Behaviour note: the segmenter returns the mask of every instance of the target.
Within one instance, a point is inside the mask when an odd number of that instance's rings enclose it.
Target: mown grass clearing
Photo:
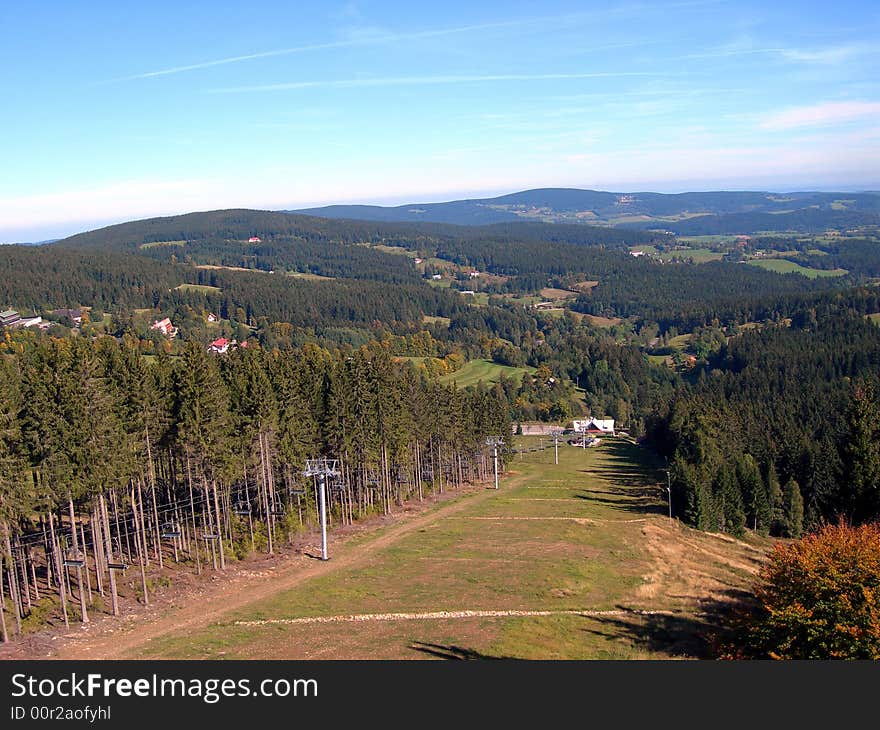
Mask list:
[[[599,281],[595,280],[588,281],[578,282],[572,285],[572,288],[581,293],[587,293],[593,288],[599,285]]]
[[[678,250],[665,252],[661,255],[661,259],[665,261],[670,261],[676,259],[690,259],[696,264],[719,260],[723,259],[723,253],[704,248],[693,248],[695,249]]]
[[[218,265],[196,265],[195,268],[209,270],[225,270],[255,273],[268,273],[267,271],[260,269],[242,267]]]
[[[184,291],[191,291],[203,293],[203,294],[222,291],[219,287],[207,285],[201,285],[184,283],[174,288],[177,290]]]
[[[873,313],[866,315],[867,318],[875,324],[880,325],[880,313]]]
[[[609,327],[617,325],[624,321],[620,318],[610,318],[588,314],[584,314],[583,319],[591,325],[597,327]]]
[[[540,294],[543,299],[550,301],[562,301],[577,298],[578,292],[569,290],[549,287],[546,287],[540,290]]]
[[[299,272],[288,272],[287,276],[294,278],[312,281],[329,281],[334,280],[334,277],[323,276],[311,273]]]
[[[426,324],[438,324],[445,327],[449,326],[451,322],[451,319],[447,317],[427,315],[423,315],[422,321]]]
[[[516,367],[500,365],[487,360],[474,360],[467,362],[460,370],[440,378],[441,382],[447,383],[455,382],[460,388],[475,385],[481,381],[488,383],[499,382],[502,376],[521,380],[524,374],[534,372],[534,368],[528,367]]]
[[[507,295],[502,295],[505,300],[510,303],[526,307],[529,307],[541,301],[541,298],[536,296],[519,296],[511,294],[505,294]]]
[[[684,350],[693,338],[692,333],[687,333],[678,335],[668,340],[668,346],[680,350]]]
[[[472,294],[467,294],[462,291],[461,294],[469,304],[476,306],[487,306],[489,297],[487,293],[478,291]]]
[[[374,249],[393,255],[400,255],[412,258],[417,258],[418,254],[414,251],[398,246],[391,246],[383,244],[376,244],[371,246]]]
[[[186,245],[186,240],[179,240],[177,241],[164,241],[144,243],[138,246],[139,249],[146,249],[162,247],[182,247]]]
[[[677,238],[679,242],[686,245],[697,244],[697,247],[704,246],[708,244],[721,244],[732,243],[737,240],[737,236],[733,235],[715,234],[711,235],[681,236]]]
[[[750,582],[769,542],[750,538],[746,542],[690,530],[665,517],[663,475],[653,454],[621,439],[607,439],[597,448],[559,447],[560,465],[554,465],[552,448],[514,457],[499,490],[479,489],[453,503],[431,509],[412,530],[400,530],[393,541],[382,538],[390,526],[334,546],[333,559],[320,574],[220,616],[214,623],[169,633],[141,645],[128,656],[143,658],[255,658],[264,659],[427,658],[620,659],[698,656],[706,649],[702,636],[715,601]],[[541,443],[538,437],[519,437],[517,443],[532,446]]]
[[[848,274],[847,270],[843,269],[824,270],[808,268],[786,259],[755,259],[747,261],[748,264],[781,274],[792,273],[797,273],[812,279],[820,277],[838,277]]]

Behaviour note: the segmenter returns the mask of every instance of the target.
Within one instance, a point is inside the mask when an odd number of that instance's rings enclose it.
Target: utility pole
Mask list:
[[[502,437],[498,436],[491,436],[486,438],[486,444],[493,447],[494,469],[494,488],[498,490],[498,447],[505,443]]]
[[[560,438],[562,433],[561,429],[556,428],[552,428],[550,432],[551,437],[554,442],[555,460],[555,464],[558,465],[558,446]]]
[[[319,493],[318,497],[321,528],[321,559],[325,561],[329,559],[327,548],[326,521],[326,483],[327,477],[334,477],[339,475],[338,460],[332,459],[321,458],[306,460],[306,467],[302,474],[307,477],[318,476]]]
[[[667,465],[666,468],[667,484],[668,504],[669,518],[672,519],[671,491],[671,484],[670,471],[668,463],[668,457],[666,457],[666,461]]]

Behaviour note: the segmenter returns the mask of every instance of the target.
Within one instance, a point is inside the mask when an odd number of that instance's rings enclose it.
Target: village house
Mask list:
[[[213,313],[208,313],[207,316],[207,322],[212,323],[214,323],[218,321],[218,316]]]
[[[257,236],[253,236],[248,239],[248,243],[261,243],[261,239]]]
[[[38,327],[42,329],[43,321],[42,316],[34,316],[36,317],[24,318],[20,319],[16,326],[24,328],[31,327]]]
[[[614,419],[603,419],[591,418],[587,420],[573,420],[573,430],[579,433],[597,433],[614,435]]]
[[[61,318],[66,318],[72,321],[75,326],[80,326],[82,322],[82,311],[79,309],[58,309],[52,311],[52,315]]]
[[[442,278],[442,274],[435,274],[431,276],[432,280],[441,280]]]
[[[152,323],[150,329],[159,331],[164,335],[170,338],[176,337],[178,329],[174,327],[169,317],[164,319],[155,321]]]
[[[215,340],[208,346],[207,351],[213,354],[225,354],[233,343],[225,338],[222,337]]]
[[[16,326],[21,318],[18,312],[14,310],[8,310],[0,312],[0,326]]]

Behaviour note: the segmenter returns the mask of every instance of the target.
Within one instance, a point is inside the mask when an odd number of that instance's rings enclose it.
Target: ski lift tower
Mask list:
[[[554,442],[555,458],[555,464],[558,465],[558,445],[562,435],[562,429],[554,427],[550,429],[550,436]]]
[[[320,458],[307,460],[303,476],[310,477],[318,477],[319,491],[319,507],[321,527],[321,560],[328,560],[326,529],[326,478],[339,476],[339,462],[335,459]]]
[[[485,443],[493,448],[494,468],[494,488],[498,490],[498,448],[505,443],[502,437],[498,436],[488,436]]]

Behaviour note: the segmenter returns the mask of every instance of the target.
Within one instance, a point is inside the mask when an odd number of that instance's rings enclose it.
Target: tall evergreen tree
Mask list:
[[[804,506],[799,484],[791,478],[786,484],[783,490],[783,536],[791,538],[800,538],[803,533]]]

